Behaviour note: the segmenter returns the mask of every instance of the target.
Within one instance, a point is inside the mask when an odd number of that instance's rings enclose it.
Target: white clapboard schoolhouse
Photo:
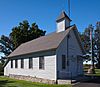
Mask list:
[[[80,75],[83,75],[83,59],[81,56],[83,55],[84,51],[82,47],[81,42],[76,25],[70,25],[71,19],[67,16],[65,12],[62,12],[56,21],[57,27],[56,32],[38,38],[28,42],[22,44],[11,53],[8,57],[8,61],[5,66],[4,71],[4,75],[7,76],[19,79],[23,79],[30,80],[37,82],[52,83],[57,83],[57,80],[62,79],[69,79],[73,77],[76,77]]]

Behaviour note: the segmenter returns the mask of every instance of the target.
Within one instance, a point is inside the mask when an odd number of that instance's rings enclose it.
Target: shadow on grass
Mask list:
[[[93,76],[89,75],[91,76],[86,75],[88,79],[86,81],[82,81],[82,82],[89,83],[95,83],[100,84],[100,76]]]
[[[100,69],[95,69],[95,74],[87,74],[89,68],[85,69],[84,73],[85,73],[85,76],[89,79],[87,81],[83,81],[87,83],[97,83],[97,84],[100,84]],[[86,68],[86,67],[85,67]]]
[[[16,86],[7,86],[8,83],[14,83],[14,81],[2,80],[0,80],[0,87],[18,87]]]

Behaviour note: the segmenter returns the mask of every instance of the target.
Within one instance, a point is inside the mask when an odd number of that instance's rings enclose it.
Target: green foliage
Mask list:
[[[52,85],[48,84],[36,83],[28,81],[18,80],[12,79],[5,77],[0,77],[0,87],[73,87],[70,85]]]
[[[97,67],[100,68],[100,22],[97,22],[96,26],[95,35],[95,44],[96,44],[95,48],[97,52],[97,59],[98,63],[97,61]]]
[[[4,74],[3,64],[4,63],[0,62],[0,76]]]
[[[93,27],[92,25],[89,25],[87,28],[86,27],[84,31],[81,35],[80,33],[82,43],[84,48],[87,53],[89,53],[90,49],[90,26]]]
[[[10,54],[14,49],[13,48],[13,43],[10,38],[4,35],[2,35],[0,39],[0,52],[4,53],[6,56]]]
[[[9,37],[8,37],[4,35],[2,35],[0,39],[0,52],[3,53],[4,53],[5,57],[2,57],[1,55],[0,62],[0,75],[4,74],[3,73],[3,66],[6,60],[7,60],[6,57],[7,56],[14,50],[13,48],[13,44]]]
[[[3,71],[2,64],[1,62],[0,64],[0,72],[2,72]]]
[[[47,31],[44,31],[38,28],[38,24],[37,26],[36,23],[34,23],[30,26],[27,20],[24,21],[20,23],[19,22],[19,26],[13,28],[11,34],[10,32],[10,37],[14,45],[14,50],[16,48],[23,43],[24,43],[31,40],[35,39],[41,36],[44,36],[46,32]]]

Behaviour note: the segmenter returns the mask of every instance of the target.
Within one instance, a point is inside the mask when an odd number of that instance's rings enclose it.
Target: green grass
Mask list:
[[[54,85],[46,84],[38,83],[34,83],[29,81],[19,80],[12,79],[7,77],[1,76],[0,77],[0,87],[71,87],[71,85]]]
[[[89,68],[84,68],[84,73],[85,71],[86,75],[93,76],[100,76],[100,69],[95,69],[95,74],[87,74]]]
[[[95,69],[96,73],[96,75],[99,75],[100,77],[100,69]]]
[[[100,69],[95,69],[95,74],[88,74],[88,75],[99,76],[100,76]],[[88,70],[90,67],[90,65],[86,64],[84,66],[84,71],[87,76],[87,74]]]
[[[90,65],[85,64],[84,67],[84,73],[85,71],[86,75],[93,76],[100,76],[100,69],[95,69],[95,74],[87,74],[88,70],[90,67]]]
[[[89,74],[92,76],[100,76],[100,69],[95,69],[95,74]]]

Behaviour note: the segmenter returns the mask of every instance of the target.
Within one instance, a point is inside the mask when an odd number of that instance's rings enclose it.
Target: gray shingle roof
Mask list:
[[[68,28],[67,30],[57,33],[56,32],[48,35],[44,36],[41,37],[28,42],[24,43],[14,50],[8,57],[12,57],[20,55],[32,53],[36,52],[49,50],[52,49],[56,49],[64,38],[69,32],[73,27]]]
[[[62,12],[58,18],[57,18],[56,22],[57,22],[65,18],[67,18],[71,21],[72,21],[63,10]]]

